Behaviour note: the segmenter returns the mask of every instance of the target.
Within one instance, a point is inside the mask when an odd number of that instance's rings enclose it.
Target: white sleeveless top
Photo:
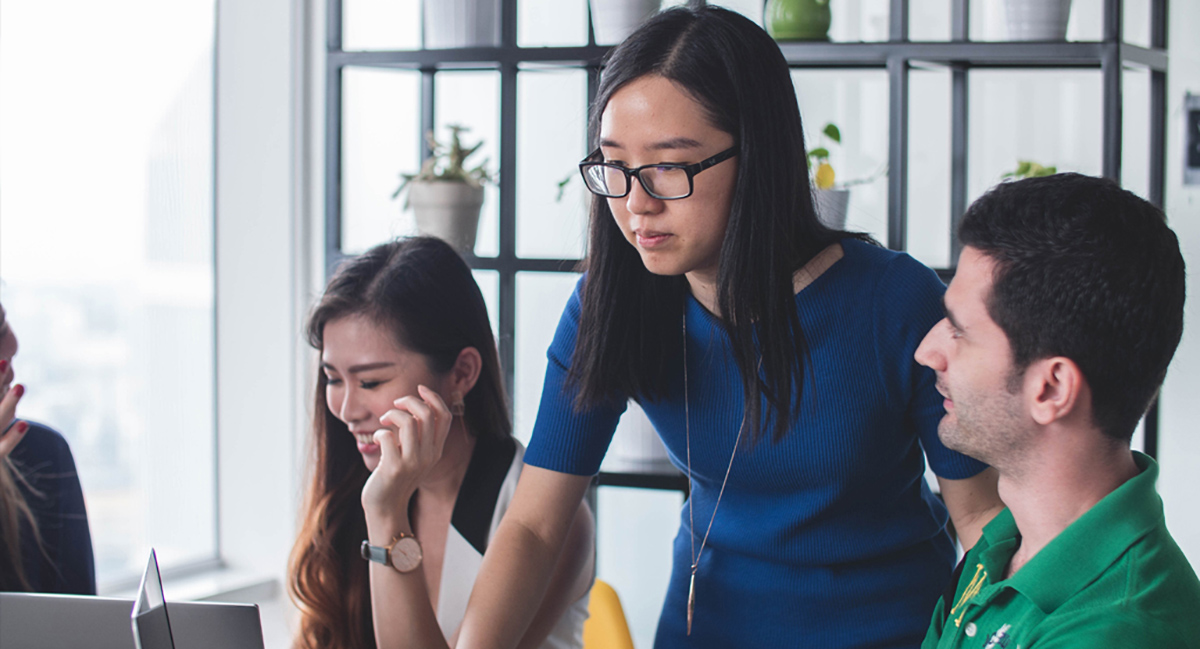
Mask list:
[[[470,594],[481,566],[483,555],[512,499],[523,464],[524,447],[516,440],[496,441],[479,438],[457,498],[446,542],[437,608],[437,621],[448,642],[461,624]],[[541,649],[582,649],[582,624],[587,620],[589,595],[585,595],[569,606],[542,645]]]

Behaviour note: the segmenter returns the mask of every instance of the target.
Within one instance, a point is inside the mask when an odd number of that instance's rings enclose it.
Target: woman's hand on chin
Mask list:
[[[24,392],[24,386],[20,384],[7,388],[12,378],[11,365],[6,361],[0,360],[0,379],[4,380],[3,390],[0,390],[0,461],[8,456],[24,436],[29,427],[28,422],[16,420],[16,410],[17,404]]]
[[[361,499],[369,529],[391,530],[387,535],[410,530],[407,516],[409,501],[421,483],[440,459],[452,419],[448,407],[436,392],[422,385],[418,387],[418,396],[406,396],[394,402],[395,407],[379,418],[384,427],[375,433],[374,440],[380,447],[381,456],[379,464],[365,483]]]

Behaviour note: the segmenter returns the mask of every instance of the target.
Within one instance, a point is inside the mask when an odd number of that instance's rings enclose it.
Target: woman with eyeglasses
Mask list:
[[[545,590],[576,508],[606,452],[618,419],[631,398],[640,404],[692,486],[674,545],[673,570],[660,617],[655,647],[918,647],[924,637],[935,601],[949,580],[956,552],[946,529],[947,510],[965,545],[971,545],[999,505],[991,470],[942,446],[936,431],[944,410],[933,373],[916,364],[912,355],[926,332],[942,317],[942,284],[933,272],[906,255],[881,248],[862,235],[828,229],[815,215],[798,107],[787,64],[773,40],[751,21],[726,9],[671,9],[654,17],[608,56],[589,127],[597,149],[581,163],[582,176],[594,195],[586,272],[569,300],[552,343],[538,417],[513,504],[488,551],[458,638],[462,647],[515,647]],[[923,480],[925,455],[938,475],[945,507]]]

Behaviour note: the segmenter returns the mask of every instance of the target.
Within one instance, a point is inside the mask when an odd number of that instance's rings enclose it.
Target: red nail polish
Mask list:
[[[4,360],[0,360],[0,372],[3,372],[7,370],[8,365],[8,361]]]
[[[17,398],[23,396],[25,389],[22,384],[18,384],[12,388]]]
[[[28,431],[29,425],[27,422],[21,421],[23,422],[18,423],[16,427],[16,432],[19,434],[23,434]]]

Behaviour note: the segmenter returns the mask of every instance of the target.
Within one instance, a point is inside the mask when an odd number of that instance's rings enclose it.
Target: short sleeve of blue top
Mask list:
[[[12,451],[10,459],[24,479],[19,486],[37,522],[41,541],[41,549],[27,529],[22,529],[21,550],[24,570],[32,592],[91,595],[97,593],[92,543],[81,486],[72,454],[66,440],[57,432],[43,425],[31,422],[25,437]]]
[[[782,442],[766,440],[737,454],[696,575],[694,624],[690,638],[685,632],[692,541],[686,506],[674,547],[674,566],[656,637],[656,647],[919,647],[936,601],[950,576],[955,553],[945,531],[946,511],[924,482],[924,455],[938,475],[955,480],[972,476],[986,467],[941,445],[935,429],[944,412],[933,372],[914,362],[913,354],[926,333],[941,319],[944,287],[935,274],[908,255],[846,239],[843,257],[796,296],[796,308],[811,350],[797,419]],[[691,297],[686,303],[693,492],[697,545],[710,520],[744,412],[741,381],[719,322]],[[567,379],[580,313],[578,285],[564,312],[551,347],[540,410],[525,461],[534,466],[577,475],[596,474],[625,404],[577,412]],[[674,465],[684,469],[686,454],[682,365],[671,382],[668,396],[659,402],[639,401],[665,443]]]

